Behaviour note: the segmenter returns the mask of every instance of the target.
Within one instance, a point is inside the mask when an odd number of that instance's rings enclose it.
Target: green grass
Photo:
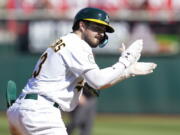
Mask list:
[[[93,135],[180,135],[180,116],[161,116],[163,115],[158,116],[132,115],[104,115],[100,114],[102,115],[97,115],[96,118],[94,125],[93,131]],[[4,113],[0,113],[0,135],[9,135],[7,120]],[[78,132],[74,133],[77,134]]]
[[[120,115],[112,116],[114,115],[103,116],[99,115],[101,116],[97,116],[95,125],[93,135],[180,135],[180,117],[176,117],[158,116],[141,116],[129,115],[124,116]]]
[[[7,119],[5,113],[0,113],[0,135],[10,135],[8,128],[8,127]]]

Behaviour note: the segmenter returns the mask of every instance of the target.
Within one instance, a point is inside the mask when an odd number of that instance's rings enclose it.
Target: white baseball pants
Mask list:
[[[21,98],[23,99],[17,99],[17,101],[8,109],[7,114],[10,128],[12,135],[67,135],[66,129],[63,121],[61,117],[61,113],[60,109],[53,106],[53,103],[44,98],[45,97],[38,96],[38,98],[37,100],[31,99],[27,99]]]

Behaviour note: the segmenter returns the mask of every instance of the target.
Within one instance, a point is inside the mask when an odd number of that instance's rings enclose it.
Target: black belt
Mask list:
[[[26,95],[24,99],[32,99],[37,100],[38,98],[38,94],[34,93],[30,93],[32,94],[26,94]],[[55,102],[53,105],[54,107],[59,108],[59,104]]]

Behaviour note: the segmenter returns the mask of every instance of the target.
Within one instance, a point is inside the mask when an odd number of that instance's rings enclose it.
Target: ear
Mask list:
[[[79,22],[79,27],[80,31],[82,31],[83,32],[86,28],[86,26],[84,22],[82,21]]]

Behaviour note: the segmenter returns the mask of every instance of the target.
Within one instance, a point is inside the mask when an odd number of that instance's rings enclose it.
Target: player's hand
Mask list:
[[[126,74],[127,72],[127,76],[131,76],[142,75],[146,75],[152,73],[153,71],[157,66],[157,64],[150,62],[137,62],[133,64],[128,68]]]
[[[123,44],[122,43],[122,48],[120,48],[120,49],[122,53],[120,59],[119,57],[119,62],[124,64],[126,68],[128,67],[139,60],[140,58],[143,46],[143,40],[139,39],[140,40],[137,40],[130,45],[127,49],[125,49],[125,45]]]

